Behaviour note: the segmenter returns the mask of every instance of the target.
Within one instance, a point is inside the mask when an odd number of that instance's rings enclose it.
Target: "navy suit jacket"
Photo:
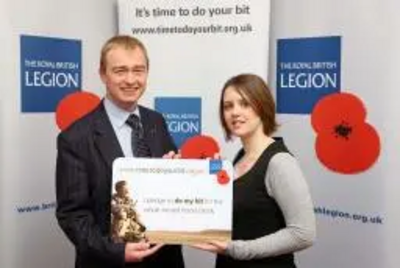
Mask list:
[[[96,109],[73,124],[66,130],[60,133],[57,140],[56,190],[57,202],[56,215],[60,226],[70,241],[74,244],[76,251],[76,268],[88,268],[151,267],[180,268],[184,267],[181,246],[165,246],[155,254],[147,258],[141,263],[135,263],[129,264],[124,262],[125,244],[112,242],[110,235],[110,219],[112,183],[112,163],[118,157],[123,157],[123,153],[102,102]],[[170,150],[177,150],[169,134],[164,120],[161,114],[139,105],[141,120],[143,125],[146,141],[150,149],[152,157],[161,157]]]

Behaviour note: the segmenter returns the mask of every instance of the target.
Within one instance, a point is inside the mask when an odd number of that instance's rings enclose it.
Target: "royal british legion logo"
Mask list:
[[[277,112],[289,114],[310,114],[315,104],[323,97],[329,94],[340,91],[341,83],[341,37],[337,36],[332,36],[328,37],[301,38],[291,39],[282,39],[278,40],[277,63]]]
[[[54,112],[60,100],[70,93],[81,89],[81,41],[75,40],[45,37],[23,35],[20,37],[21,75],[21,112]]]
[[[162,113],[165,119],[168,126],[168,129],[172,136],[176,145],[179,147],[183,144],[186,139],[193,136],[201,134],[201,98],[195,97],[159,97],[155,99],[155,108],[158,112]]]

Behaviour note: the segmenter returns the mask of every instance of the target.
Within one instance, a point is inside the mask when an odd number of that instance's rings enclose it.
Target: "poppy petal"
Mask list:
[[[217,142],[212,137],[204,135],[197,135],[187,139],[181,147],[180,149],[181,157],[188,159],[200,159],[213,158],[220,150]]]
[[[366,109],[363,103],[356,95],[348,93],[335,93],[326,96],[319,101],[315,106],[311,115],[311,122],[313,127],[315,131],[319,133],[324,131],[332,127],[332,125],[338,124],[338,122],[349,122],[353,123],[364,122],[366,118]]]

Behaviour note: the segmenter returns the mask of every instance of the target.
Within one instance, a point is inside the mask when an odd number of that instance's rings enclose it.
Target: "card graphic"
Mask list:
[[[111,234],[115,242],[140,241],[145,239],[155,243],[161,242],[168,244],[187,244],[207,242],[212,240],[227,241],[231,239],[232,218],[233,168],[231,162],[223,160],[173,159],[125,158],[118,158],[113,165],[113,190],[111,203],[112,213],[112,227]]]

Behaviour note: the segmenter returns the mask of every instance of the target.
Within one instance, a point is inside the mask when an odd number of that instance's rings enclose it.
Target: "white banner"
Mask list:
[[[399,266],[397,249],[400,245],[398,226],[400,225],[400,213],[398,208],[400,183],[398,177],[396,158],[399,154],[400,135],[399,137],[400,122],[397,118],[400,113],[398,86],[400,82],[398,72],[400,35],[397,27],[400,23],[398,12],[400,5],[398,1],[385,0],[347,1],[325,1],[311,0],[301,1],[279,0],[272,3],[271,46],[271,55],[269,79],[279,98],[281,85],[280,76],[288,73],[278,69],[287,61],[306,63],[326,61],[332,63],[337,72],[327,68],[320,73],[336,75],[339,92],[353,94],[361,100],[366,111],[365,121],[373,127],[380,137],[380,152],[376,157],[376,161],[366,169],[354,174],[345,174],[333,171],[322,163],[318,158],[315,146],[316,134],[311,124],[311,113],[283,113],[278,117],[282,125],[280,132],[293,152],[300,161],[310,183],[314,201],[318,225],[316,245],[299,256],[299,267],[351,268],[355,267],[372,268],[378,267],[395,268]],[[363,137],[356,137],[357,128],[350,134],[348,121],[339,128],[351,144],[354,140],[362,141]],[[361,147],[348,150],[345,157],[370,146],[376,146],[376,140],[358,143]],[[318,93],[321,89],[315,87],[309,91],[298,85],[291,88],[291,92],[298,92],[300,97],[311,92]],[[322,51],[326,56],[337,49],[341,56],[316,59],[315,55]],[[302,54],[302,58],[296,56],[300,55],[297,50],[300,46],[307,47],[314,46],[311,54]],[[340,38],[340,46],[335,45],[333,36]],[[337,111],[344,110],[344,107],[336,106]],[[286,44],[287,51],[282,51]],[[351,165],[350,161],[344,165]]]
[[[41,46],[32,45],[31,40],[53,45],[55,40],[78,40],[82,46],[82,88],[89,90],[97,90],[101,96],[102,85],[97,72],[101,46],[104,41],[114,34],[116,17],[112,1],[80,1],[76,0],[66,1],[39,0],[34,2],[28,1],[0,1],[0,37],[3,54],[0,65],[2,72],[2,83],[0,87],[0,196],[0,267],[11,268],[69,268],[74,266],[75,253],[73,248],[58,226],[55,216],[55,177],[56,136],[59,132],[55,119],[54,108],[39,113],[40,108],[45,107],[52,95],[62,91],[62,87],[55,88],[45,87],[58,82],[50,76],[43,75],[35,80],[26,81],[23,75],[23,68],[33,67],[34,63],[52,63],[44,56],[37,53]],[[38,104],[38,112],[23,111],[22,104],[23,100]],[[26,93],[34,93],[42,89],[46,95],[40,98],[26,97]],[[33,81],[37,84],[26,91],[22,91],[23,85],[32,85]],[[48,54],[58,55],[53,49],[48,49]],[[30,42],[23,45],[22,36]],[[40,66],[36,66],[36,74],[40,73]],[[63,68],[57,68],[61,72]]]
[[[258,0],[236,0],[200,1],[181,0],[169,1],[119,0],[119,33],[136,36],[144,42],[148,50],[150,61],[150,71],[149,86],[143,98],[143,103],[153,106],[155,98],[170,97],[197,97],[201,98],[202,133],[213,136],[221,145],[224,157],[231,159],[238,148],[238,144],[226,146],[218,117],[219,96],[224,83],[231,77],[240,73],[255,73],[266,79],[268,71],[270,7],[270,1]],[[185,260],[188,268],[212,267],[214,258],[212,254],[185,249]],[[183,114],[193,114],[193,111],[178,111]],[[171,106],[180,105],[171,102]],[[176,129],[170,129],[173,135]]]
[[[269,1],[251,0],[237,0],[201,1],[173,1],[163,2],[139,0],[140,1],[123,0],[119,2],[119,32],[136,36],[146,44],[150,59],[150,76],[148,89],[142,100],[153,106],[154,98],[170,96],[177,97],[202,97],[202,132],[217,138],[219,142],[223,143],[222,131],[217,120],[219,96],[224,82],[231,77],[240,73],[255,73],[266,79],[268,70],[269,36]],[[237,149],[229,145],[224,155],[230,157]]]

